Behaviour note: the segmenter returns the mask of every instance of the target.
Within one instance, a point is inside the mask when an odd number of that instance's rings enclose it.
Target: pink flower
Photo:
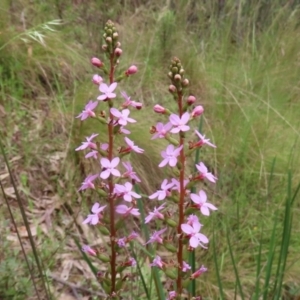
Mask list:
[[[209,242],[208,238],[204,235],[200,233],[199,232],[201,228],[202,225],[199,223],[194,222],[192,225],[186,224],[181,224],[181,227],[182,231],[188,235],[190,239],[189,241],[190,247],[195,248],[196,248],[200,245],[201,247],[206,248],[202,243],[206,244],[207,243]]]
[[[188,123],[189,119],[190,116],[188,112],[185,112],[181,117],[181,119],[178,115],[174,114],[171,114],[169,118],[170,122],[174,127],[170,132],[173,133],[179,133],[180,131],[184,132],[189,130],[191,128],[187,125],[186,124]]]
[[[161,270],[163,267],[164,263],[161,258],[161,257],[157,255],[153,260],[153,262],[149,265],[153,267],[154,266],[159,267]]]
[[[193,194],[189,195],[191,196],[191,200],[196,204],[197,208],[200,208],[201,213],[204,215],[209,216],[210,214],[210,210],[217,210],[217,208],[213,205],[211,203],[207,203],[207,197],[206,193],[202,190],[200,190],[199,195],[191,193]]]
[[[103,80],[102,77],[97,74],[95,74],[94,76],[93,74],[92,82],[97,85],[100,85],[101,84]]]
[[[98,103],[97,101],[93,102],[94,101],[90,101],[85,105],[85,109],[75,118],[80,118],[82,121],[88,118],[89,117],[95,117],[96,115],[93,110],[97,107]]]
[[[127,240],[128,242],[131,241],[135,239],[139,236],[134,230],[128,237]]]
[[[186,272],[191,269],[191,266],[187,263],[184,261],[183,260],[182,272]]]
[[[123,197],[124,200],[128,202],[132,202],[133,200],[133,198],[141,198],[141,196],[132,190],[133,186],[131,183],[127,182],[123,185],[117,184],[115,184],[114,193],[118,195],[119,197]]]
[[[120,172],[116,168],[120,161],[120,157],[116,157],[111,160],[110,162],[107,158],[101,158],[100,162],[102,167],[104,170],[100,173],[100,177],[103,179],[107,179],[110,175],[115,175],[113,176],[119,177],[121,176]]]
[[[127,108],[129,106],[136,107],[134,108],[141,109],[142,107],[142,103],[134,101],[135,100],[131,100],[131,99],[125,92],[121,92],[121,94],[125,100],[125,101],[122,105],[123,108]]]
[[[91,59],[91,63],[95,66],[99,68],[100,68],[104,65],[103,64],[99,58],[94,57]]]
[[[87,218],[83,221],[83,224],[88,224],[94,225],[98,224],[99,220],[99,216],[101,216],[101,212],[106,208],[106,205],[102,206],[101,207],[99,203],[95,203],[92,208],[92,210],[91,208],[92,214],[89,214]]]
[[[168,123],[164,125],[165,124],[158,122],[160,123],[157,123],[155,128],[156,132],[155,133],[152,137],[151,139],[154,140],[152,139],[160,138],[164,138],[168,132],[169,132],[172,127],[172,125],[169,121]]]
[[[149,214],[145,219],[145,224],[149,223],[153,218],[164,219],[164,215],[158,211],[160,211],[160,210],[164,209],[164,207],[165,203],[158,207],[159,208],[154,207],[154,211],[149,213]]]
[[[193,226],[194,223],[200,223],[198,218],[197,216],[192,214],[193,215],[189,215],[187,219],[187,224],[189,224],[189,225]]]
[[[199,269],[190,276],[190,279],[194,279],[198,277],[202,274],[207,271],[207,268],[206,268],[202,265]]]
[[[124,238],[122,238],[118,239],[117,243],[120,248],[125,247],[126,246],[126,242],[127,240],[125,236]]]
[[[101,101],[109,99],[112,99],[116,97],[116,94],[112,92],[116,89],[117,85],[117,83],[115,82],[108,86],[107,84],[101,83],[99,87],[100,92],[102,93],[104,93],[97,98],[97,99]]]
[[[217,178],[210,172],[208,172],[208,170],[206,166],[205,166],[203,162],[198,163],[200,164],[196,164],[196,168],[197,168],[200,174],[200,179],[204,179],[205,178],[210,181],[214,183],[216,182]]]
[[[206,135],[201,135],[196,129],[195,132],[198,136],[200,140],[198,140],[200,141],[196,143],[195,146],[200,147],[206,144],[214,148],[216,148],[216,146],[214,144],[210,143],[210,139],[206,139],[205,136]]]
[[[156,191],[156,192],[149,196],[149,199],[153,199],[158,198],[159,201],[164,200],[168,195],[169,197],[171,193],[170,190],[173,187],[174,183],[172,182],[170,183],[169,184],[167,179],[164,179],[161,185],[161,190]]]
[[[126,152],[130,152],[132,150],[137,153],[143,153],[144,151],[144,150],[133,144],[135,143],[128,138],[126,136],[124,139],[125,141],[128,146],[128,148],[126,148]]]
[[[121,176],[124,178],[129,177],[133,180],[137,182],[141,182],[140,178],[139,178],[133,170],[132,166],[131,166],[130,162],[122,162],[123,166],[126,168],[126,172]]]
[[[95,189],[95,184],[94,186],[93,182],[99,175],[97,174],[95,175],[91,175],[87,176],[79,190],[80,192],[80,190],[84,190],[90,188]]]
[[[179,155],[183,147],[183,145],[175,149],[173,144],[167,146],[166,150],[161,152],[161,156],[164,158],[162,162],[159,165],[159,167],[163,167],[167,165],[168,164],[172,167],[176,166],[177,162],[177,158]]]
[[[89,246],[88,245],[84,245],[83,244],[82,249],[83,252],[88,254],[92,256],[96,256],[97,255],[96,251]]]
[[[167,300],[172,300],[176,299],[177,293],[176,295],[176,291],[169,291]]]
[[[94,137],[98,136],[98,134],[93,134],[89,137],[86,137],[86,142],[82,142],[82,145],[75,149],[75,151],[83,150],[87,148],[93,149],[97,149],[97,145],[94,143],[92,141]]]
[[[177,179],[173,178],[171,180],[172,184],[173,182],[173,186],[172,190],[177,190],[180,194],[180,183]],[[188,178],[187,180],[186,178],[184,181],[184,187],[186,187],[186,186],[189,182]]]
[[[98,151],[94,150],[92,150],[92,151],[86,154],[85,157],[85,158],[89,158],[92,157],[96,159],[98,158]]]
[[[130,123],[134,123],[137,121],[133,119],[128,117],[130,113],[129,109],[125,109],[121,112],[115,108],[111,108],[110,110],[111,114],[117,118],[118,118],[117,123],[122,126],[126,126],[128,121]]]
[[[127,76],[135,74],[138,70],[138,69],[135,65],[131,65],[127,70],[125,73]]]
[[[204,112],[204,108],[200,105],[198,106],[196,106],[193,110],[191,114],[191,118],[192,116],[193,118],[199,116]]]
[[[161,114],[165,114],[166,113],[166,109],[162,106],[157,104],[153,107],[154,112]]]
[[[152,243],[156,242],[161,244],[163,243],[163,239],[159,236],[162,234],[168,229],[166,228],[162,229],[158,231],[155,231],[152,236],[151,236],[149,240],[149,241],[145,244]]]
[[[116,206],[116,212],[119,214],[126,216],[130,214],[134,215],[135,216],[139,216],[140,214],[137,208],[132,207],[128,207],[125,205],[120,205]]]

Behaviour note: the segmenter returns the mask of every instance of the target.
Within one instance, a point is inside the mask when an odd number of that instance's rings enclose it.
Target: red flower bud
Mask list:
[[[204,108],[200,105],[198,106],[196,106],[193,110],[191,114],[192,117],[196,117],[201,115],[204,111]]]
[[[156,113],[165,114],[166,110],[165,108],[160,105],[156,104],[153,108]]]
[[[196,101],[196,97],[192,95],[189,95],[187,99],[187,104],[190,105],[194,104]]]
[[[138,70],[138,68],[134,65],[133,65],[129,67],[125,73],[127,76],[135,74]]]

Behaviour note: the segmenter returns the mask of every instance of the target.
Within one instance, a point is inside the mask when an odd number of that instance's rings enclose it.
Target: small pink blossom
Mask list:
[[[139,216],[140,214],[138,209],[133,207],[128,207],[125,205],[120,205],[116,206],[116,212],[119,214],[126,216],[130,214],[134,215],[135,216]]]
[[[132,267],[137,265],[136,260],[132,257],[130,257],[128,262],[125,263],[126,266],[131,266]]]
[[[108,86],[107,84],[101,83],[99,87],[99,89],[102,94],[97,99],[101,101],[107,100],[108,99],[112,99],[116,97],[116,94],[112,92],[116,89],[117,85],[116,81],[109,86]]]
[[[186,112],[180,117],[175,114],[171,114],[169,118],[170,122],[174,127],[170,132],[173,133],[179,133],[180,131],[184,132],[189,130],[190,128],[187,124],[189,120],[190,116],[188,112]]]
[[[122,126],[121,126],[119,130],[120,133],[125,134],[130,134],[131,132],[127,129]]]
[[[203,162],[198,163],[200,164],[196,164],[196,167],[200,174],[200,179],[204,179],[205,178],[210,181],[214,183],[216,182],[217,178],[218,177],[216,177],[210,172],[208,172],[208,170],[206,166],[205,166]]]
[[[198,277],[203,274],[203,273],[207,271],[207,268],[206,268],[202,265],[199,269],[190,276],[191,279],[194,279]]]
[[[111,160],[110,162],[107,158],[101,158],[100,162],[102,167],[104,170],[100,173],[100,177],[103,179],[107,179],[110,175],[115,175],[113,176],[119,177],[121,176],[120,172],[116,168],[120,161],[120,157],[116,157]]]
[[[128,202],[132,202],[134,198],[136,199],[142,197],[140,195],[133,191],[132,190],[133,186],[131,183],[127,182],[123,185],[117,184],[115,184],[114,193],[118,195],[119,197],[123,197],[124,200]]]
[[[193,110],[191,114],[191,116],[192,118],[202,115],[204,111],[204,108],[200,105],[198,106],[196,106]]]
[[[172,300],[176,299],[177,293],[176,295],[176,291],[169,291],[168,295],[167,300]]]
[[[164,216],[161,212],[160,214],[160,210],[164,209],[165,207],[164,208],[165,203],[162,204],[162,205],[157,208],[155,206],[153,212],[150,212],[148,216],[145,219],[145,224],[149,223],[152,219],[157,218],[163,220],[164,218]]]
[[[159,122],[159,123],[156,124],[155,128],[156,132],[154,134],[151,139],[154,140],[152,139],[161,138],[165,138],[166,134],[169,132],[172,127],[172,125],[169,121],[168,123],[164,125],[164,124]]]
[[[93,102],[94,101],[90,101],[85,105],[85,109],[75,118],[80,118],[81,120],[82,121],[88,118],[89,117],[95,117],[96,115],[94,111],[93,110],[97,107],[98,103],[97,101]]]
[[[135,239],[139,236],[134,230],[128,237],[127,240],[128,242],[131,241]]]
[[[163,167],[167,165],[168,164],[172,167],[176,166],[178,160],[177,159],[183,147],[183,145],[175,149],[174,144],[173,146],[172,144],[167,146],[166,150],[165,150],[161,152],[161,156],[164,158],[162,162],[159,165],[159,167]]]
[[[109,144],[107,143],[102,143],[100,146],[101,150],[106,151],[108,150],[109,146]]]
[[[125,236],[124,238],[122,238],[118,239],[117,243],[120,248],[122,248],[126,246],[126,242],[127,240]]]
[[[131,65],[127,70],[125,73],[127,76],[135,74],[138,70],[138,69],[135,65]]]
[[[86,178],[82,184],[79,190],[79,191],[84,190],[89,188],[94,189],[95,189],[95,186],[93,182],[99,175],[97,174],[95,175],[90,175],[86,177]]]
[[[83,245],[82,248],[82,250],[83,252],[88,254],[92,256],[96,256],[97,255],[96,250],[92,249],[91,247],[87,245]]]
[[[123,166],[126,168],[126,172],[121,176],[124,178],[129,177],[133,180],[137,182],[141,182],[140,178],[139,178],[133,170],[132,166],[131,166],[130,162],[122,162]]]
[[[88,224],[95,225],[99,223],[99,217],[101,216],[101,212],[106,208],[106,205],[102,206],[100,206],[100,204],[96,202],[93,206],[91,210],[92,212],[92,214],[89,214],[87,218],[83,221],[83,224]]]
[[[197,208],[199,208],[202,214],[208,216],[210,215],[210,210],[217,210],[217,208],[213,205],[212,204],[207,202],[207,197],[206,193],[202,190],[200,190],[199,195],[191,193],[190,198],[191,196],[191,200],[195,203]]]
[[[161,258],[161,257],[157,255],[153,260],[152,264],[151,262],[150,265],[150,266],[154,267],[155,266],[160,268],[161,270],[163,267],[164,263]]]
[[[128,122],[130,123],[134,123],[137,121],[133,119],[128,117],[130,113],[129,109],[125,109],[120,112],[119,110],[115,108],[111,108],[110,110],[111,114],[117,118],[117,123],[122,126],[126,126]]]
[[[152,243],[156,242],[161,244],[163,243],[163,239],[159,236],[162,234],[168,229],[166,228],[162,229],[158,231],[155,231],[152,235],[149,240],[146,244],[151,243]]]
[[[201,133],[196,130],[195,131],[195,132],[199,138],[200,140],[195,144],[195,146],[200,147],[201,147],[206,144],[207,145],[212,146],[210,147],[216,148],[216,146],[210,142],[210,139],[206,139],[205,136],[206,135],[201,135]]]
[[[182,272],[186,272],[191,269],[191,266],[187,263],[184,261],[183,260]]]
[[[153,107],[154,112],[161,114],[165,114],[166,113],[166,109],[162,106],[157,104]]]
[[[140,109],[142,108],[142,103],[134,101],[135,100],[131,100],[131,96],[130,98],[125,92],[121,92],[121,94],[125,100],[125,101],[122,105],[123,108],[128,108],[126,107],[131,106],[135,108]]]
[[[91,158],[92,157],[96,159],[98,158],[98,151],[94,150],[92,150],[92,151],[86,154],[85,157],[86,158]]]
[[[138,146],[135,145],[133,141],[126,137],[124,139],[126,143],[128,146],[129,147],[125,149],[124,152],[130,152],[132,150],[137,153],[143,153],[144,151],[143,149],[138,147]]]
[[[172,184],[173,182],[173,186],[172,190],[177,190],[180,194],[180,183],[177,179],[173,178],[171,180]],[[186,187],[186,186],[189,182],[188,178],[187,180],[186,178],[184,181],[184,187]]]
[[[97,74],[95,74],[94,76],[93,74],[92,82],[97,85],[100,85],[101,84],[103,80],[102,77]]]
[[[206,244],[207,243],[209,242],[208,238],[204,235],[201,233],[199,233],[200,230],[202,225],[200,223],[196,223],[196,222],[191,225],[187,224],[181,224],[181,228],[183,232],[187,234],[190,239],[189,240],[190,247],[195,248],[196,248],[200,245],[201,247],[206,248],[202,243]]]
[[[189,225],[193,226],[194,223],[200,223],[198,218],[197,216],[192,214],[193,215],[189,215],[187,219],[187,224],[189,224]]]
[[[97,145],[96,144],[92,142],[93,138],[94,138],[99,135],[97,134],[93,134],[89,137],[86,137],[86,142],[82,142],[82,145],[75,149],[75,151],[83,150],[88,148],[93,149],[97,149]]]
[[[161,185],[161,190],[156,191],[156,192],[149,196],[149,199],[154,200],[152,199],[158,198],[159,201],[163,200],[167,197],[171,195],[170,189],[172,188],[174,184],[173,182],[170,183],[169,184],[167,179],[164,179]]]

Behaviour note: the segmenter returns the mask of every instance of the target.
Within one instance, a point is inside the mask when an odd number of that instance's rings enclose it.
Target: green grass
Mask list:
[[[243,294],[245,299],[257,299],[264,294],[265,299],[271,299],[279,291],[274,282],[283,275],[275,270],[288,242],[289,248],[282,289],[286,295],[299,295],[299,229],[297,223],[299,216],[299,195],[288,213],[293,213],[290,239],[281,241],[282,233],[287,228],[286,200],[291,198],[300,180],[299,162],[300,110],[299,97],[300,59],[299,3],[295,1],[289,5],[286,1],[255,1],[247,2],[226,1],[223,8],[219,8],[216,1],[194,1],[176,1],[168,7],[161,1],[123,1],[123,8],[119,3],[109,7],[105,1],[90,1],[89,5],[60,1],[21,1],[2,1],[0,9],[0,125],[6,154],[30,222],[39,232],[34,238],[46,272],[56,274],[66,269],[63,261],[82,261],[73,239],[74,234],[80,240],[94,238],[94,232],[86,233],[80,225],[80,220],[95,199],[92,193],[83,195],[76,192],[83,177],[94,167],[73,151],[85,136],[98,130],[98,124],[91,122],[81,125],[75,117],[89,99],[94,99],[97,95],[90,82],[94,70],[89,65],[89,58],[95,55],[101,57],[101,36],[104,24],[109,18],[117,22],[123,49],[120,68],[124,69],[133,62],[139,67],[139,73],[122,84],[122,89],[145,104],[145,109],[133,114],[141,124],[138,129],[132,128],[134,137],[146,151],[145,159],[135,158],[135,165],[145,182],[141,186],[143,193],[152,193],[164,174],[158,170],[159,154],[165,143],[159,141],[150,142],[149,127],[162,118],[152,113],[152,106],[158,103],[172,108],[172,98],[168,92],[167,71],[171,56],[178,56],[182,61],[191,84],[190,90],[204,107],[203,131],[219,147],[214,151],[204,149],[200,157],[216,172],[219,179],[216,190],[210,194],[211,202],[219,206],[218,214],[203,220],[205,233],[211,240],[209,251],[199,251],[196,256],[198,264],[205,264],[210,271],[197,282],[197,287],[205,299],[236,299]],[[27,286],[30,277],[18,244],[8,239],[15,234],[3,197],[0,195],[0,239],[0,273],[0,291],[7,290],[0,298],[23,299],[35,296],[34,289]],[[73,265],[67,280],[95,290],[95,280],[85,264],[80,262],[82,269]],[[9,192],[12,185],[2,162],[0,177],[18,227],[24,226],[16,200]],[[58,282],[48,280],[57,294],[67,292],[68,286],[58,290]],[[150,281],[145,258],[140,263],[146,282]],[[8,276],[16,264],[19,268],[15,277]],[[268,290],[263,287],[269,269],[270,275]],[[270,249],[274,249],[272,269],[268,268],[271,263]],[[39,219],[50,211],[50,215],[39,224]],[[28,247],[30,262],[34,264],[31,252]],[[25,16],[24,22],[20,21],[22,11]],[[60,24],[51,21],[63,18]],[[23,243],[28,246],[28,240],[23,237]],[[288,171],[294,176],[288,179]],[[140,251],[137,247],[136,254],[141,255]]]

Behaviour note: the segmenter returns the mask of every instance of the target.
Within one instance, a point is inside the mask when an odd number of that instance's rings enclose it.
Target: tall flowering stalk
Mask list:
[[[204,189],[200,189],[198,194],[190,193],[189,190],[205,180],[215,183],[217,179],[202,162],[196,165],[197,172],[190,175],[188,161],[195,150],[204,146],[217,147],[196,130],[193,140],[187,140],[187,135],[191,129],[190,124],[200,116],[204,110],[202,106],[196,104],[196,99],[193,95],[185,96],[189,81],[184,76],[184,70],[179,59],[173,58],[168,75],[171,81],[169,89],[177,105],[177,113],[172,112],[168,109],[158,104],[154,106],[154,112],[167,116],[168,120],[165,124],[160,122],[151,127],[152,139],[163,138],[170,143],[161,153],[162,160],[158,167],[168,167],[170,171],[170,178],[163,181],[160,189],[148,197],[151,200],[165,201],[146,217],[145,223],[155,220],[162,221],[168,226],[153,233],[148,243],[159,243],[176,255],[176,262],[156,256],[151,265],[164,271],[166,275],[171,281],[167,299],[183,299],[182,296],[191,280],[194,280],[207,270],[203,265],[197,270],[192,271],[187,261],[188,252],[193,251],[199,247],[205,248],[209,241],[205,235],[200,232],[202,225],[199,219],[199,215],[209,216],[211,210],[218,210],[215,206],[207,201],[207,196]],[[176,239],[161,236],[167,234],[172,227],[176,229]]]
[[[118,71],[119,60],[122,53],[121,44],[118,40],[118,34],[113,22],[107,21],[103,35],[105,42],[102,47],[106,55],[108,63],[107,65],[98,58],[92,58],[91,62],[103,75],[107,77],[107,81],[98,74],[93,75],[92,82],[98,87],[100,94],[95,101],[90,101],[86,104],[84,109],[77,117],[83,121],[89,118],[98,120],[100,125],[99,132],[106,128],[107,136],[106,140],[96,141],[98,134],[93,134],[84,141],[75,151],[87,151],[85,158],[94,159],[100,170],[97,174],[90,174],[83,182],[79,190],[93,189],[99,194],[99,202],[94,203],[89,214],[83,223],[97,226],[102,234],[110,236],[110,250],[108,254],[104,248],[95,249],[87,245],[82,246],[82,250],[88,254],[96,257],[103,262],[109,264],[107,274],[99,273],[99,280],[110,298],[119,298],[122,285],[126,278],[125,269],[136,265],[136,261],[130,255],[126,245],[138,236],[134,231],[129,236],[123,236],[122,228],[125,220],[133,216],[139,217],[140,213],[136,207],[136,199],[142,197],[133,191],[134,184],[141,181],[134,171],[128,158],[128,154],[132,152],[143,153],[144,150],[135,145],[127,136],[131,132],[126,128],[129,124],[137,122],[130,116],[130,108],[140,109],[142,104],[131,99],[125,92],[121,92],[122,100],[118,101],[117,89],[119,82],[137,72],[137,67],[133,65],[123,71]],[[116,150],[115,141],[116,136],[124,136],[124,145]],[[96,114],[95,109],[101,106],[101,110]]]

